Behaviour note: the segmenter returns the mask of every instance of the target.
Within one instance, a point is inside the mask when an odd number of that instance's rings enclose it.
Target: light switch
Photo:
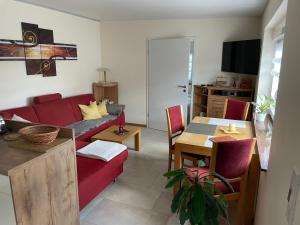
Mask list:
[[[287,221],[289,225],[293,225],[294,224],[295,208],[296,210],[297,199],[299,191],[300,181],[300,174],[299,170],[296,169],[298,168],[294,168],[292,172],[290,186],[287,198],[288,202],[286,214]]]

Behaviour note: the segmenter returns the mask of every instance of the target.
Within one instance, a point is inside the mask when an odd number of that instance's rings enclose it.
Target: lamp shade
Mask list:
[[[96,70],[99,72],[109,72],[110,70],[110,69],[103,67],[101,67]]]

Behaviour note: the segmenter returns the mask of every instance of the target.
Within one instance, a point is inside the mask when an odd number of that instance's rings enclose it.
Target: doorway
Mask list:
[[[194,42],[192,38],[170,38],[168,39],[153,39],[148,41],[148,95],[148,102],[147,117],[148,127],[154,129],[165,131],[167,130],[167,126],[165,109],[171,106],[178,105],[183,105],[185,122],[189,122],[191,103],[192,77]]]

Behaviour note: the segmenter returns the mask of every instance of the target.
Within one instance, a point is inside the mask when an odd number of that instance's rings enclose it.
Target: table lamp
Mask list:
[[[110,71],[109,69],[104,67],[101,67],[96,70],[100,73],[100,81],[101,79],[101,75],[103,71],[103,78],[104,78],[103,82],[107,82],[107,80],[106,73]]]

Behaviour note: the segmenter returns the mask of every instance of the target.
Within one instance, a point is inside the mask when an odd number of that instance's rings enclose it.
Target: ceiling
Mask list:
[[[61,11],[80,16],[96,20],[104,21],[113,20],[133,20],[166,19],[185,19],[194,18],[217,17],[242,16],[261,16],[263,12],[268,0],[50,0],[18,0],[20,1],[29,3]]]

